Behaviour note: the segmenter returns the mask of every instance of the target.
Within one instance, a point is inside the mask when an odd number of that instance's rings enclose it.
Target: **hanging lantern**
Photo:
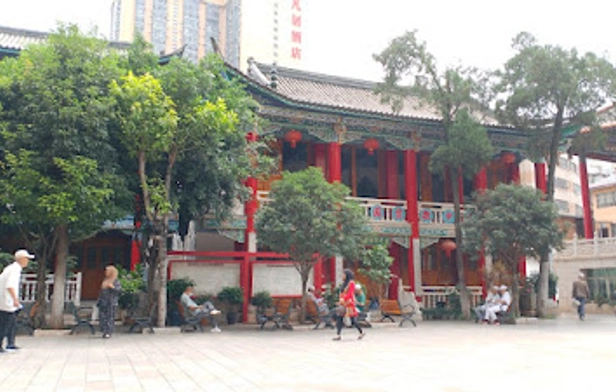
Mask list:
[[[369,138],[363,143],[364,149],[365,147],[368,151],[368,155],[373,155],[375,149],[376,150],[379,146],[379,141],[373,138]]]
[[[449,239],[448,239],[441,241],[441,249],[445,251],[446,255],[451,258],[451,253],[455,250],[457,246],[455,242]]]
[[[501,156],[501,159],[503,163],[507,164],[511,164],[515,162],[516,161],[516,157],[514,153],[510,152],[503,152]]]
[[[285,135],[285,140],[290,143],[291,147],[291,148],[295,148],[298,141],[299,142],[302,138],[302,133],[296,130],[289,130]]]

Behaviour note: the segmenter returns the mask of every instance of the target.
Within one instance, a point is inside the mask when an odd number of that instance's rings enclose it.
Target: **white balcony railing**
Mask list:
[[[456,288],[451,286],[422,286],[421,290],[422,302],[424,308],[435,308],[439,302],[447,302],[447,296]],[[471,293],[471,306],[474,307],[481,303],[482,299],[482,286],[467,286],[467,287]]]
[[[36,274],[22,274],[21,278],[20,301],[25,303],[37,301],[36,295],[38,282],[37,284]],[[67,277],[65,287],[65,302],[73,302],[76,306],[80,305],[81,288],[82,282],[82,277],[81,273],[77,273],[70,277]],[[53,274],[47,274],[45,282],[45,298],[48,303],[53,292],[54,278]]]
[[[616,237],[598,238],[596,236],[592,239],[583,239],[581,240],[576,237],[572,240],[563,242],[564,248],[556,254],[557,259],[568,258],[587,257],[610,256],[616,255]]]
[[[406,222],[407,204],[406,200],[348,197],[347,199],[358,203],[372,223],[402,224]],[[420,225],[453,225],[455,221],[454,216],[454,207],[452,203],[418,202],[418,207],[419,221]],[[268,191],[257,191],[257,198],[260,203],[268,203],[270,200]],[[461,205],[461,213],[463,217],[465,211],[474,207],[470,205]]]

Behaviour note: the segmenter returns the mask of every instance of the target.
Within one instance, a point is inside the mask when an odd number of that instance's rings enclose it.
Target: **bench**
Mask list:
[[[416,311],[414,306],[410,304],[405,304],[401,306],[399,300],[384,299],[380,301],[380,306],[382,317],[381,321],[388,319],[392,322],[395,322],[393,316],[401,317],[401,320],[399,326],[402,327],[405,321],[409,321],[416,327],[416,322],[412,318]]]
[[[291,330],[293,329],[289,320],[293,305],[293,299],[282,298],[273,301],[275,301],[273,308],[263,310],[257,314],[257,321],[260,325],[260,329],[264,329],[264,328],[268,321],[274,323],[272,329],[277,329],[281,328]]]
[[[456,311],[448,306],[446,302],[437,302],[436,307],[432,308],[424,308],[422,311],[422,318],[425,320],[429,320],[433,319],[444,320],[455,319],[457,316]]]
[[[325,313],[319,313],[318,308],[314,301],[308,299],[306,303],[306,314],[309,319],[315,323],[314,330],[318,329],[322,322],[325,327],[334,328],[333,322],[333,318],[334,314],[331,310]]]
[[[204,332],[204,329],[200,319],[196,317],[191,315],[189,311],[180,301],[176,301],[181,320],[180,325],[180,332],[186,332],[188,327],[193,331],[199,330],[200,332]]]
[[[17,312],[16,317],[15,330],[16,334],[20,329],[24,329],[31,337],[34,333],[35,327],[34,321],[34,317],[38,308],[39,304],[38,302],[34,303],[25,304],[23,308]]]
[[[75,325],[71,327],[70,335],[72,335],[76,332],[79,327],[88,327],[92,335],[96,334],[95,333],[95,329],[92,323],[92,315],[94,310],[92,306],[81,306],[77,307],[73,302],[69,302],[68,306],[74,318]]]
[[[128,333],[132,333],[136,329],[142,331],[148,329],[150,333],[155,333],[153,328],[155,316],[157,311],[157,303],[154,301],[153,305],[148,308],[143,306],[136,309],[131,315],[131,325],[129,329]]]

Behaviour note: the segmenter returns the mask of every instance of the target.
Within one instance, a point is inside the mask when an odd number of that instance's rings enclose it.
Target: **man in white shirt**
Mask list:
[[[209,301],[207,301],[202,305],[198,305],[193,301],[191,297],[193,293],[193,286],[187,286],[187,287],[181,297],[181,304],[191,315],[200,319],[203,318],[208,318],[209,321],[213,328],[212,328],[211,332],[221,332],[220,328],[219,328],[216,316],[220,315],[221,312],[215,308],[213,304]]]
[[[496,305],[498,300],[500,299],[498,292],[499,286],[492,286],[489,291],[486,297],[484,304],[477,306],[474,310],[476,314],[478,320],[484,320],[486,310],[488,307]]]
[[[499,312],[503,312],[508,310],[512,300],[510,294],[506,285],[501,285],[499,288],[499,298],[494,305],[487,307],[485,311],[485,316],[484,321],[490,323],[498,325],[499,324],[497,314]]]
[[[4,268],[0,276],[0,353],[15,350],[14,342],[10,342],[12,346],[7,346],[6,350],[2,348],[2,343],[5,337],[9,338],[10,332],[15,329],[16,317],[16,311],[22,307],[19,301],[19,291],[22,269],[26,267],[31,259],[35,257],[27,251],[22,249],[15,252],[15,262]]]

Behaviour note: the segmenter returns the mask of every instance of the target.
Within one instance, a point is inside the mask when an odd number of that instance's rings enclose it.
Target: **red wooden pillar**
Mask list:
[[[584,228],[584,235],[586,239],[591,239],[594,237],[593,222],[590,197],[589,190],[589,185],[587,168],[587,164],[585,155],[581,154],[579,157],[580,179],[582,195],[583,212]]]
[[[474,180],[475,186],[475,190],[480,194],[484,193],[487,188],[487,170],[484,166],[477,174]],[[486,262],[485,257],[485,252],[483,248],[480,252],[479,261],[478,259],[479,268],[481,272],[480,277],[482,289],[482,293],[484,297],[487,296],[487,283],[485,277]]]
[[[342,170],[341,165],[341,145],[337,141],[335,142],[328,143],[327,148],[327,153],[328,157],[327,162],[327,178],[330,183],[341,182],[341,174]],[[332,257],[329,264],[330,270],[330,276],[333,284],[335,285],[336,281],[336,258]]]
[[[315,293],[320,294],[322,290],[323,280],[323,262],[321,258],[319,258],[319,259],[315,264],[313,270],[313,281],[315,289]]]
[[[134,271],[136,267],[140,262],[141,254],[140,255],[141,243],[139,233],[142,224],[141,219],[141,195],[135,195],[134,222],[134,236],[131,241],[130,266],[130,270]]]
[[[242,259],[240,267],[240,286],[243,290],[243,294],[242,317],[242,322],[245,323],[248,321],[248,307],[250,300],[251,295],[250,280],[250,261],[249,252],[244,252],[244,256]]]
[[[540,190],[545,194],[547,193],[547,185],[546,168],[546,164],[543,162],[534,163],[535,173],[535,182],[536,188]]]
[[[316,143],[314,146],[314,166],[322,169],[325,178],[329,178],[327,170],[327,145],[320,143]]]
[[[249,188],[250,198],[246,201],[244,206],[246,218],[245,243],[245,249],[252,252],[256,251],[255,222],[254,218],[257,208],[257,178],[250,177],[245,181],[245,185]],[[256,132],[249,132],[246,137],[247,141],[250,143],[256,141],[258,136]]]
[[[406,217],[407,221],[410,225],[412,231],[407,256],[409,282],[410,290],[415,293],[418,301],[422,300],[417,293],[418,289],[415,285],[414,253],[414,244],[413,240],[419,240],[419,223],[418,206],[417,177],[416,151],[412,149],[404,150],[405,184],[405,191],[407,206],[407,213]]]
[[[341,163],[341,145],[337,142],[333,142],[328,144],[328,180],[330,183],[337,182],[341,182],[341,170],[342,172]]]

